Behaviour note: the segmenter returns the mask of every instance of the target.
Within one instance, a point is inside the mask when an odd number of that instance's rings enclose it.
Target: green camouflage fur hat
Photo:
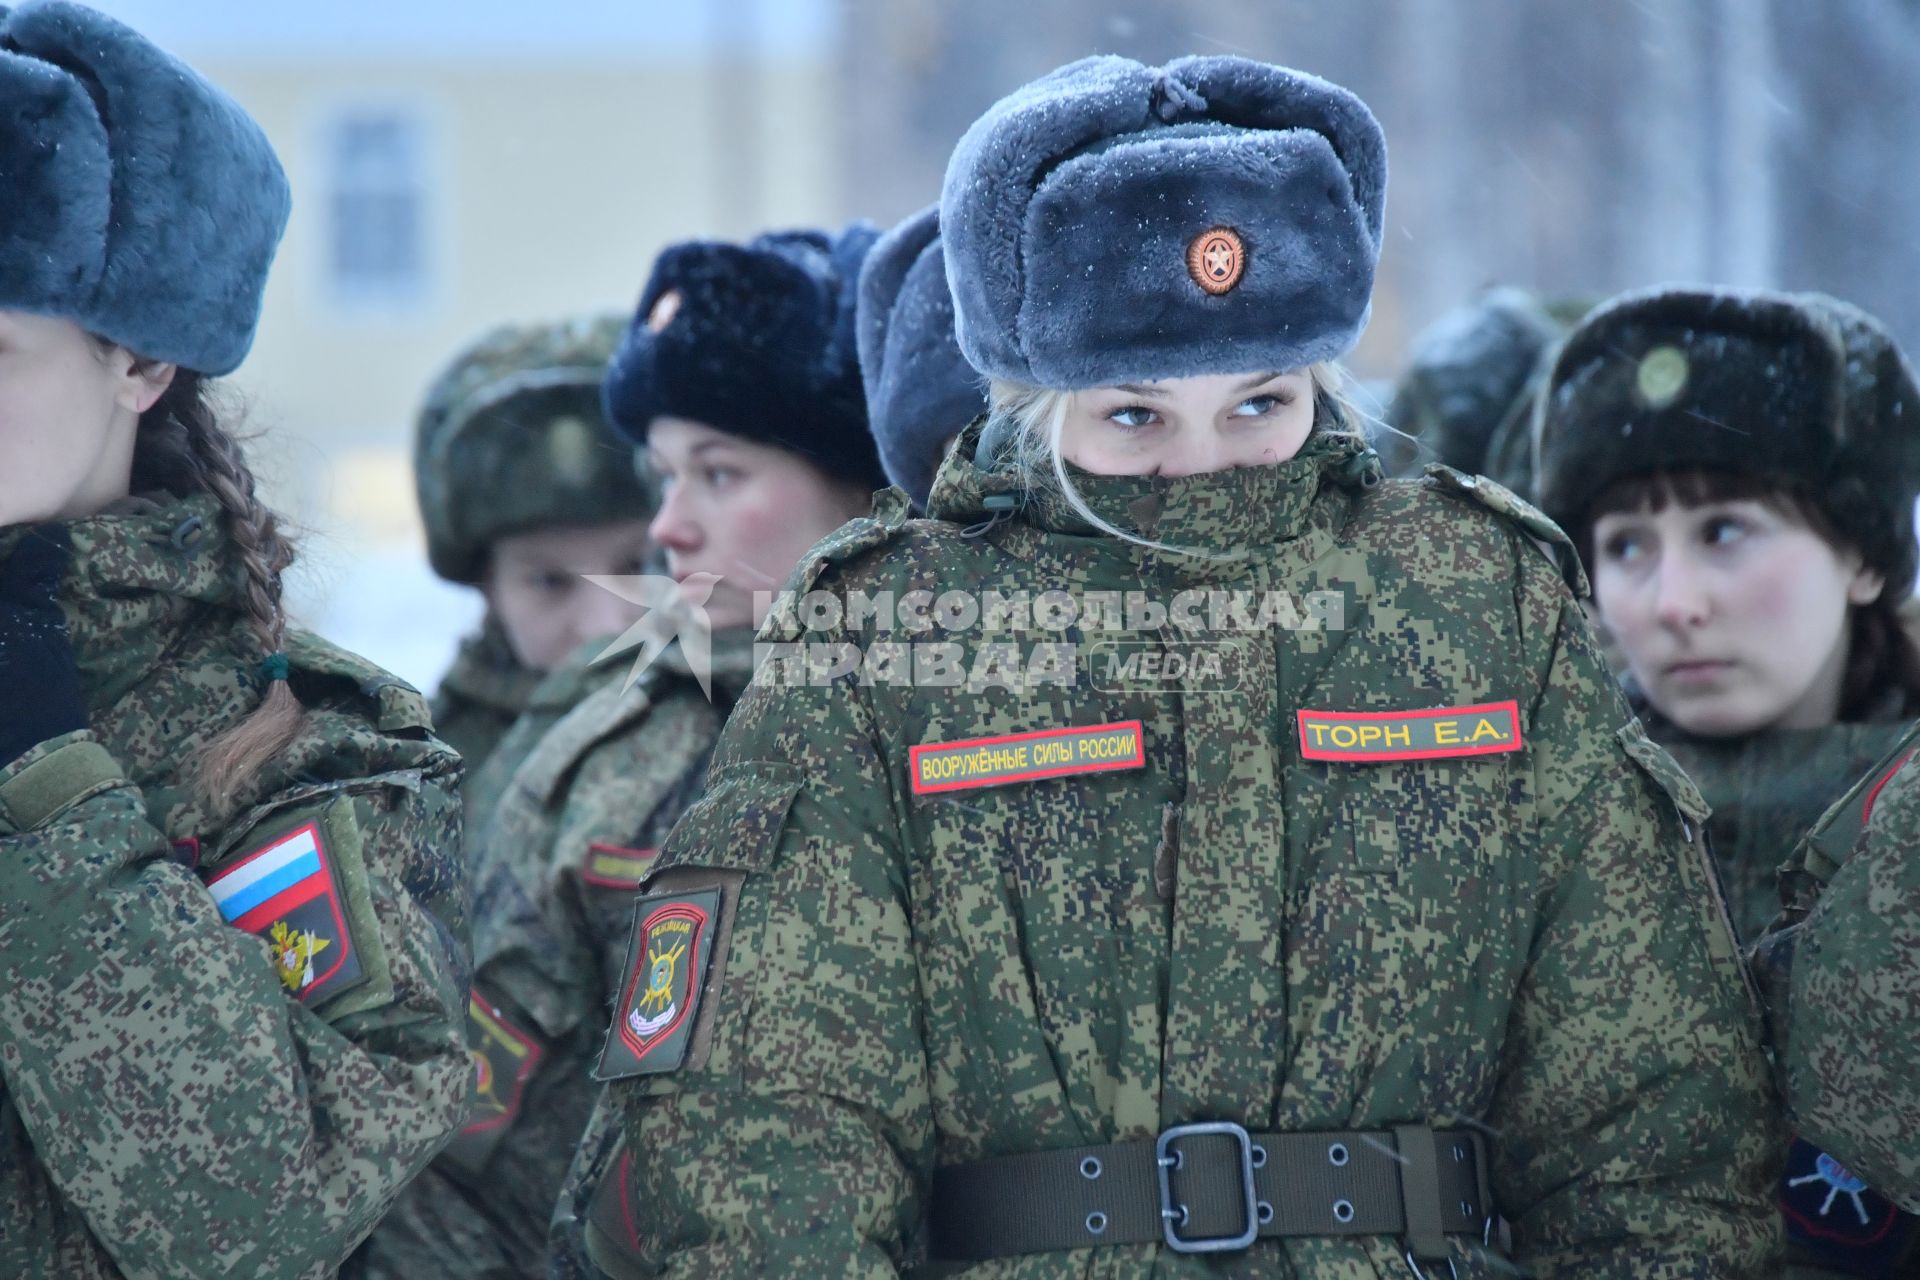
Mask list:
[[[1702,469],[1750,473],[1806,494],[1873,567],[1885,575],[1892,599],[1910,591],[1915,571],[1914,500],[1920,489],[1920,389],[1896,342],[1879,322],[1859,309],[1825,295],[1672,287],[1619,296],[1596,310],[1565,340],[1536,408],[1533,436],[1537,501],[1547,514],[1572,532],[1588,521],[1595,500],[1617,481],[1658,471]]]
[[[433,382],[416,422],[415,478],[433,569],[448,580],[476,584],[485,573],[490,546],[497,538],[542,527],[581,526],[617,520],[652,518],[658,499],[636,472],[631,446],[610,431],[601,406],[600,385],[607,363],[626,328],[625,316],[611,315],[496,328],[458,354]]]

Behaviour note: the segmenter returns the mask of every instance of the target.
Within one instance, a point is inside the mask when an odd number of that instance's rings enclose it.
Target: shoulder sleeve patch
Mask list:
[[[1590,595],[1590,584],[1571,539],[1556,523],[1537,508],[1503,485],[1484,476],[1467,474],[1434,462],[1426,467],[1425,475],[1437,488],[1475,502],[1519,525],[1556,566],[1577,598],[1584,599]]]
[[[469,1120],[443,1152],[447,1159],[469,1173],[477,1173],[519,1117],[528,1084],[547,1053],[541,1037],[515,1023],[504,1010],[475,987],[470,993],[467,1027],[470,1058],[474,1069],[472,1107]]]
[[[778,764],[756,762],[722,770],[669,834],[636,904],[622,981],[596,1077],[605,1080],[704,1068],[713,1048],[720,1008],[728,982],[728,961],[742,904],[741,892],[749,876],[771,865],[788,812],[802,784],[796,772]]]
[[[871,513],[848,521],[812,547],[789,577],[756,637],[765,643],[798,640],[804,632],[792,603],[813,588],[823,574],[834,564],[849,561],[867,551],[892,541],[912,516],[910,503],[903,491],[891,487],[876,493]]]
[[[658,851],[654,849],[633,849],[596,841],[588,843],[586,855],[581,864],[580,877],[584,882],[599,887],[631,891],[642,882],[651,868]]]
[[[314,819],[249,850],[212,873],[205,882],[223,918],[233,926],[267,940],[272,964],[287,992],[306,1004],[318,1004],[362,987],[372,978],[363,962],[364,949],[351,921],[339,852],[321,822]]]
[[[707,988],[708,966],[719,926],[724,891],[718,887],[681,893],[653,894],[638,899],[621,988],[606,1042],[595,1076],[604,1081],[637,1075],[672,1072],[686,1062]]]

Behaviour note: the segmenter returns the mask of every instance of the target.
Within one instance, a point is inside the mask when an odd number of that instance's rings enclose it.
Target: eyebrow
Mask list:
[[[1115,389],[1131,395],[1147,398],[1165,398],[1168,393],[1165,388],[1142,384],[1116,384]],[[1235,388],[1236,392],[1248,391],[1284,376],[1284,371],[1275,371],[1255,375]]]

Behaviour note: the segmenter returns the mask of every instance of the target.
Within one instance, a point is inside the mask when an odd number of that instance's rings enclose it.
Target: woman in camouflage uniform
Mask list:
[[[531,709],[546,726],[584,695],[594,673],[587,658],[636,619],[639,611],[585,575],[631,576],[647,572],[651,557],[646,528],[655,504],[633,465],[632,451],[607,428],[600,401],[600,382],[625,325],[623,317],[609,315],[499,327],[467,346],[436,377],[417,418],[414,445],[415,480],[432,566],[444,579],[478,588],[487,603],[481,630],[466,639],[434,694],[436,731],[463,755],[468,770],[464,790],[471,841],[518,760],[487,764],[518,718]]]
[[[1507,1276],[1515,1263],[1539,1276],[1755,1276],[1774,1261],[1773,1141],[1757,1021],[1697,838],[1698,794],[1634,725],[1567,585],[1582,580],[1555,528],[1502,490],[1447,471],[1419,483],[1384,482],[1339,399],[1331,366],[1364,327],[1382,224],[1384,145],[1365,106],[1336,85],[1239,58],[1189,58],[1160,69],[1103,57],[1068,66],[997,105],[960,142],[939,215],[962,350],[992,381],[993,411],[949,452],[921,522],[893,500],[818,547],[799,585],[821,595],[762,632],[768,643],[821,646],[831,666],[768,661],[721,736],[704,796],[678,823],[644,886],[602,1065],[633,1156],[616,1194],[635,1249],[614,1275]]]
[[[1615,298],[1576,329],[1556,361],[1538,419],[1537,443],[1542,504],[1573,533],[1594,581],[1598,613],[1625,657],[1629,695],[1654,739],[1676,756],[1709,801],[1715,857],[1742,939],[1755,940],[1779,911],[1778,869],[1823,811],[1904,736],[1920,710],[1920,663],[1897,609],[1910,595],[1916,564],[1912,508],[1920,487],[1920,391],[1891,336],[1870,316],[1827,297],[1667,288]],[[1795,1144],[1781,1195],[1797,1275],[1886,1275],[1915,1241],[1914,1222],[1868,1191],[1863,1212],[1833,1195],[1820,1151]]]
[[[1913,760],[1920,736],[1918,724],[1894,750],[1886,767],[1872,770],[1832,808],[1803,847],[1787,880],[1788,911],[1760,948],[1773,997],[1782,1078],[1795,1120],[1804,1135],[1847,1158],[1843,1170],[1816,1165],[1814,1183],[1854,1220],[1888,1220],[1867,1184],[1912,1215],[1920,1213],[1920,1026],[1912,1011],[1920,1000],[1920,795],[1920,769]],[[1899,1272],[1888,1258],[1884,1274],[1913,1275],[1911,1261]],[[1890,1229],[1883,1237],[1896,1246],[1902,1243]]]
[[[773,592],[812,543],[869,506],[883,479],[866,426],[853,334],[854,281],[875,232],[858,224],[835,236],[809,231],[763,236],[744,245],[695,242],[669,247],[658,260],[604,384],[608,420],[640,446],[661,486],[661,506],[649,530],[672,577],[634,583],[633,594],[657,605],[629,638],[648,663],[635,681],[610,683],[590,694],[535,745],[506,787],[480,849],[475,918],[476,994],[471,1033],[483,1086],[474,1118],[368,1246],[377,1274],[515,1277],[541,1273],[560,1184],[582,1139],[593,1169],[612,1158],[613,1125],[587,1123],[598,1088],[590,1077],[624,955],[635,886],[674,820],[701,792],[708,758],[725,716],[751,675],[755,591]],[[583,1257],[577,1218],[563,1208],[556,1249]]]
[[[238,366],[252,339],[267,271],[289,208],[285,179],[264,136],[233,102],[132,31],[78,4],[31,3],[0,14],[0,172],[6,175],[0,250],[0,848],[0,1274],[11,1276],[329,1276],[461,1121],[470,1072],[462,1035],[464,900],[458,869],[457,758],[432,736],[425,702],[399,680],[288,626],[279,599],[290,548],[259,501],[239,446],[217,421],[207,379]]]

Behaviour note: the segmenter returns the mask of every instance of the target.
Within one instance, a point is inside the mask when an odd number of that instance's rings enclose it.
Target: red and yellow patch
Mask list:
[[[1425,760],[1517,752],[1524,744],[1516,701],[1399,712],[1341,712],[1300,710],[1297,717],[1303,759],[1356,763]]]
[[[470,1054],[475,1068],[475,1107],[463,1133],[476,1134],[509,1127],[519,1112],[528,1083],[544,1057],[545,1050],[534,1037],[511,1024],[499,1008],[476,990],[470,992],[468,1025]]]
[[[919,745],[910,748],[910,780],[913,793],[924,794],[1011,784],[1075,774],[1139,768],[1145,764],[1141,721],[1134,720],[1080,727],[1073,726],[1022,733]]]
[[[723,893],[717,888],[684,893],[647,896],[638,900],[626,967],[626,977],[597,1073],[601,1080],[676,1070],[685,1060],[692,1040],[692,1030],[702,997]]]
[[[515,1025],[497,1005],[476,988],[470,991],[467,1026],[470,1059],[474,1070],[473,1105],[469,1120],[445,1149],[445,1157],[455,1165],[472,1172],[479,1172],[520,1115],[530,1083],[545,1056],[545,1047],[537,1037]]]
[[[657,849],[636,850],[599,842],[590,842],[587,857],[580,874],[583,880],[596,886],[619,889],[634,889],[641,883],[650,869],[657,854]]]

